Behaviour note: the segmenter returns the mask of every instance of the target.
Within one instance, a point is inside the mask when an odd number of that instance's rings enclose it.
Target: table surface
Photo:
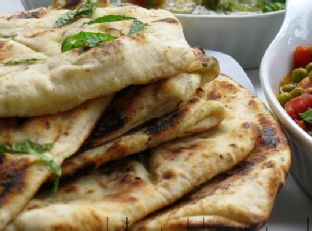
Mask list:
[[[270,221],[260,231],[309,231],[309,216],[312,221],[312,201],[308,197],[301,189],[290,174],[285,185],[280,192],[276,200],[272,215]],[[19,0],[2,0],[2,2],[5,1],[5,3],[0,4],[0,13],[8,13],[20,11],[24,9]],[[259,69],[254,69],[252,70],[246,70],[246,72],[250,78],[256,90],[258,97],[264,101],[265,100],[263,92],[261,88],[259,77]]]

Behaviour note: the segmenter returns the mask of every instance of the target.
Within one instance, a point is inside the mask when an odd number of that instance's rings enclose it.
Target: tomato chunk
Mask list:
[[[300,46],[296,48],[294,55],[295,67],[305,67],[308,63],[312,61],[312,46],[304,47],[306,46]]]
[[[298,86],[304,88],[304,89],[311,88],[312,88],[312,82],[309,77],[307,77],[305,78],[299,82]]]
[[[307,130],[308,130],[307,126],[306,126],[304,121],[302,120],[295,120],[295,121],[302,129],[306,131]]]
[[[302,95],[292,99],[285,104],[284,108],[287,113],[294,119],[296,120],[300,120],[299,112],[300,113],[302,113],[306,111],[310,108],[312,107],[312,95],[310,94],[304,94]]]

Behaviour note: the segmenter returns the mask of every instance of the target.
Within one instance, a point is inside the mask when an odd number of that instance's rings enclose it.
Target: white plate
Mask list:
[[[291,175],[289,175],[285,186],[281,190],[276,200],[271,219],[260,231],[308,231],[306,223],[308,215],[310,218],[310,223],[312,218],[312,203],[306,195],[302,191],[294,180]],[[246,88],[255,93],[253,85],[244,71],[238,63],[231,57],[222,53],[213,51],[207,51],[218,59],[221,65],[221,71],[229,76]],[[18,12],[23,10],[20,0],[6,0],[4,4],[0,4],[0,13]],[[262,94],[259,79],[258,70],[252,70],[248,71],[248,74],[255,86],[258,94]]]
[[[228,76],[244,87],[248,90],[253,94],[255,95],[255,90],[251,82],[246,73],[240,65],[235,59],[230,56],[220,52],[215,51],[207,50],[207,54],[212,56],[218,59],[221,69],[221,73],[222,73]]]

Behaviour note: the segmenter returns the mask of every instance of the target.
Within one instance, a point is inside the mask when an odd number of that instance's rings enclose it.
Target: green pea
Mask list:
[[[312,70],[310,71],[308,76],[309,76],[310,81],[312,81]]]
[[[283,86],[282,87],[283,92],[289,92],[293,90],[296,86],[295,84],[291,83],[289,84],[287,84]]]
[[[291,98],[294,98],[299,96],[303,94],[305,90],[304,89],[300,87],[297,87],[291,91],[290,94]]]
[[[282,93],[278,95],[278,99],[281,104],[282,105],[286,104],[291,98],[290,94],[289,92],[286,92]]]
[[[310,64],[306,64],[308,65],[305,67],[308,72],[311,72],[312,70],[312,62],[308,63]]]
[[[293,70],[291,74],[291,78],[294,83],[297,83],[301,81],[304,77],[308,76],[308,73],[306,69],[304,68],[298,68],[294,70]]]

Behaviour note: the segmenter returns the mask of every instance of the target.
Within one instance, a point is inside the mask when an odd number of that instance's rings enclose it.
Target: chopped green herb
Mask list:
[[[283,3],[268,3],[270,4],[266,4],[262,9],[263,12],[271,12],[275,11],[284,10],[285,8],[285,4]]]
[[[61,167],[49,156],[45,154],[43,154],[43,152],[51,150],[53,146],[53,144],[36,144],[29,140],[26,141],[22,143],[16,143],[4,145],[0,145],[0,154],[8,153],[9,154],[28,154],[36,157],[40,163],[49,166],[56,176],[53,186],[52,192],[56,192],[57,191],[59,183],[59,179],[61,176]]]
[[[285,10],[286,0],[273,0],[269,1],[263,0],[259,0],[259,2],[258,4],[260,9],[264,12],[271,12],[281,10]]]
[[[285,9],[286,1],[287,0],[257,0],[259,1],[253,0],[245,1],[231,0],[203,0],[202,3],[205,7],[211,10],[217,11],[230,12],[258,12],[256,11],[269,12],[276,11]]]
[[[106,15],[101,17],[100,17],[87,23],[89,25],[97,23],[113,22],[118,21],[129,20],[133,20],[133,22],[131,25],[130,32],[129,30],[128,35],[133,35],[131,34],[137,33],[145,29],[143,28],[148,25],[147,24],[142,22],[135,18],[122,15]]]
[[[66,37],[62,45],[61,51],[64,52],[68,51],[75,48],[91,48],[112,40],[116,39],[118,37],[112,36],[114,35],[104,33],[84,32],[80,32],[80,33],[72,35]]]
[[[34,153],[32,152],[38,153],[42,153],[42,152],[50,150],[53,146],[53,144],[35,144],[29,140],[25,141],[27,142],[21,143],[16,143],[5,145],[0,145],[0,154],[6,153],[15,154]]]
[[[99,17],[87,23],[87,24],[91,25],[92,24],[100,23],[111,22],[127,20],[134,20],[135,18],[122,15],[104,15],[106,16]]]
[[[0,34],[0,38],[9,39],[16,39],[14,38],[18,35],[14,34],[8,35],[2,34]]]
[[[55,175],[56,176],[54,180],[53,185],[52,192],[56,192],[58,190],[60,178],[62,174],[62,172],[61,168],[52,158],[47,155],[39,153],[29,153],[32,155],[38,158],[39,162],[50,167]]]
[[[60,16],[55,23],[55,27],[58,28],[69,24],[83,17],[88,17],[92,16],[96,9],[98,2],[97,0],[89,0],[78,8],[78,9],[70,11],[67,12]]]
[[[309,123],[312,123],[312,109],[311,109],[303,113],[301,113],[299,114],[301,118],[305,121]]]
[[[144,30],[145,26],[149,25],[147,24],[142,22],[136,19],[135,18],[132,24],[129,33],[128,31],[128,35],[133,35],[131,34],[137,33]]]
[[[32,58],[28,59],[24,59],[16,60],[10,60],[4,63],[4,65],[13,65],[28,64],[33,64],[39,61],[40,61],[40,59]]]
[[[260,9],[263,9],[266,4],[266,0],[258,0],[258,5]]]

